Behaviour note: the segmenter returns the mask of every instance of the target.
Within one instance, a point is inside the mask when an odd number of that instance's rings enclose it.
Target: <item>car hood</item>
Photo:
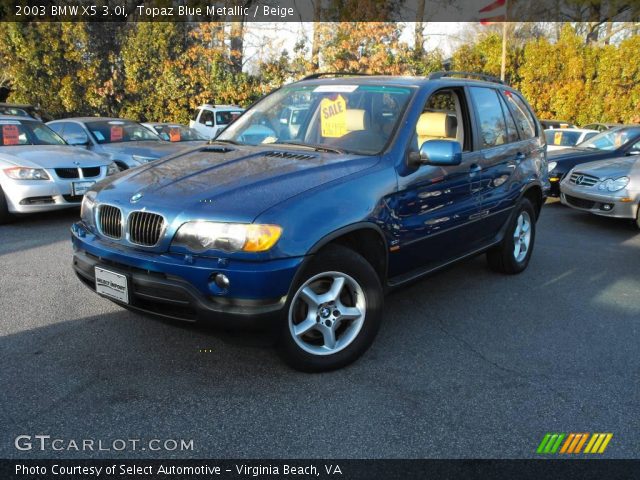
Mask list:
[[[189,147],[186,145],[179,145],[179,142],[174,143],[157,141],[149,140],[151,141],[134,141],[117,143],[101,144],[101,150],[112,155],[137,155],[145,157],[161,158],[178,152]]]
[[[547,160],[555,162],[560,162],[564,160],[573,160],[580,159],[580,163],[588,161],[588,159],[593,157],[595,159],[613,155],[613,153],[605,150],[594,150],[587,148],[567,147],[560,150],[549,150],[547,154]]]
[[[33,168],[70,168],[109,165],[111,161],[103,156],[78,147],[57,145],[24,145],[26,146],[4,147],[0,148],[0,159],[18,166]]]
[[[271,149],[260,147],[224,147],[212,145],[190,151],[178,156],[122,172],[102,183],[98,189],[98,201],[119,205],[127,209],[146,209],[170,216],[184,214],[185,218],[199,218],[226,221],[250,222],[266,209],[294,196],[345,176],[359,172],[376,164],[380,157],[320,153],[299,149]],[[141,194],[140,200],[131,205],[130,198],[136,194]]]
[[[640,177],[640,156],[629,156],[625,157],[604,160],[586,163],[576,167],[576,171],[595,176],[602,179],[609,178],[615,178],[623,176],[630,176],[632,175]]]

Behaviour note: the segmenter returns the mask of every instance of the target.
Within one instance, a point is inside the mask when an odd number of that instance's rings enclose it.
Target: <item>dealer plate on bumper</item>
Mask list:
[[[124,303],[129,303],[128,281],[126,276],[122,274],[103,269],[103,268],[96,266],[95,269],[95,278],[96,292]]]
[[[72,195],[76,196],[83,195],[97,182],[94,181],[84,181],[80,182],[73,182],[72,185]]]

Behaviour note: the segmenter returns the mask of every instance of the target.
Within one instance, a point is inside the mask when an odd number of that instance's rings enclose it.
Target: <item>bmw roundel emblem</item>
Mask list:
[[[134,194],[130,199],[131,204],[132,203],[135,203],[141,199],[143,195],[143,194],[139,192],[139,193]]]

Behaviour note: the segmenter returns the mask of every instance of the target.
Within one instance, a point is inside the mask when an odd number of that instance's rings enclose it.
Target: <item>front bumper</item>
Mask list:
[[[80,206],[82,199],[82,195],[74,195],[71,180],[47,180],[43,181],[31,180],[17,180],[7,179],[7,181],[3,181],[2,188],[6,198],[9,212],[14,213],[32,213],[76,207]],[[101,177],[86,179],[74,179],[73,181],[78,182],[88,181],[97,182],[105,177]]]
[[[201,321],[226,326],[255,328],[269,325],[280,316],[285,305],[291,283],[304,258],[291,258],[259,262],[242,262],[204,257],[188,259],[183,255],[166,253],[162,254],[140,251],[105,242],[88,231],[81,222],[72,226],[72,237],[74,249],[73,268],[81,281],[95,291],[95,267],[99,266],[127,276],[130,293],[130,304],[121,304],[128,308],[168,318],[189,321]],[[228,290],[222,291],[211,279],[217,272],[227,276],[230,282]]]
[[[560,197],[562,204],[572,208],[588,212],[599,215],[618,218],[636,219],[640,200],[640,194],[631,194],[625,190],[617,192],[603,193],[605,192],[594,193],[595,187],[586,187],[574,186],[566,181],[561,183],[561,193]]]

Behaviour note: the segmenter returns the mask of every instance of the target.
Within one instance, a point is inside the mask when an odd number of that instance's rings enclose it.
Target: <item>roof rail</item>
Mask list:
[[[303,77],[300,81],[310,80],[320,78],[326,76],[367,76],[371,75],[366,73],[350,72],[317,72]]]
[[[469,78],[477,78],[486,81],[506,85],[506,83],[496,77],[480,73],[469,72],[461,71],[438,71],[430,74],[427,78],[430,80],[434,80],[451,77],[457,76],[461,76]]]

